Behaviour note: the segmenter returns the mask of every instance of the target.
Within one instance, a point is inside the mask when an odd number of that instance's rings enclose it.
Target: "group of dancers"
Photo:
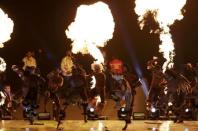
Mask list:
[[[13,94],[12,93],[10,84],[5,82],[4,77],[4,72],[0,73],[1,80],[0,103],[0,112],[1,118],[8,115],[11,116],[16,110],[16,105],[22,105],[23,112],[23,116],[30,121],[32,125],[38,114],[36,110],[39,106],[42,97],[44,100],[44,112],[48,112],[46,105],[51,98],[53,105],[53,117],[58,123],[57,129],[58,128],[65,116],[65,111],[70,103],[77,104],[82,107],[85,122],[89,119],[98,119],[102,116],[104,107],[106,103],[106,99],[110,98],[115,101],[115,107],[119,113],[121,109],[127,114],[123,119],[128,123],[130,123],[133,110],[133,105],[136,87],[141,86],[141,82],[139,80],[124,64],[121,60],[114,58],[106,64],[102,65],[103,64],[94,63],[91,65],[92,73],[87,74],[80,64],[75,59],[75,57],[69,50],[60,63],[60,67],[51,71],[45,76],[41,72],[37,66],[37,62],[32,52],[28,52],[22,60],[23,62],[23,66],[12,65],[11,69],[16,72],[22,83],[21,88]],[[151,71],[152,75],[152,78],[146,103],[147,115],[150,116],[158,110],[158,115],[164,115],[169,117],[170,113],[176,115],[175,122],[182,122],[183,120],[186,109],[191,110],[197,110],[197,104],[196,100],[198,87],[198,67],[194,67],[188,62],[182,72],[174,68],[168,69],[164,72],[159,58],[155,57],[147,63],[147,69]],[[60,99],[64,101],[60,103]]]
[[[170,69],[166,69],[165,73],[162,68],[162,64],[163,62],[158,57],[154,57],[152,60],[148,61],[147,65],[147,69],[151,71],[152,75],[152,79],[151,81],[150,88],[147,101],[147,109],[148,113],[152,118],[159,119],[160,116],[167,116],[165,117],[171,119],[171,116],[175,116],[175,118],[173,118],[174,122],[180,123],[181,121],[182,123],[185,118],[195,119],[196,121],[197,117],[198,97],[198,67],[197,65],[193,67],[191,63],[188,63],[181,67],[181,69],[177,68],[174,67]]]
[[[37,67],[37,62],[32,52],[28,52],[22,60],[23,62],[23,66],[14,65],[11,67],[14,72],[16,72],[22,83],[21,87],[15,95],[9,89],[9,93],[6,92],[7,88],[8,85],[2,85],[1,94],[4,93],[7,95],[1,95],[0,101],[1,111],[1,116],[8,114],[11,116],[14,111],[15,111],[12,105],[10,108],[10,103],[13,103],[13,101],[17,101],[15,104],[22,105],[23,113],[24,118],[27,118],[32,125],[38,114],[37,114],[36,110],[39,106],[40,101],[44,96],[44,112],[48,112],[46,107],[47,103],[51,98],[53,105],[53,117],[58,123],[57,127],[61,124],[61,120],[66,115],[63,115],[69,104],[77,104],[82,107],[85,123],[89,119],[100,119],[103,115],[103,110],[106,103],[106,99],[110,97],[115,101],[115,107],[118,111],[122,108],[124,108],[127,115],[126,119],[127,123],[130,123],[132,112],[133,98],[134,92],[136,85],[137,79],[134,74],[130,73],[124,65],[122,61],[115,58],[110,62],[108,67],[102,64],[94,63],[91,66],[92,72],[88,74],[86,72],[79,63],[75,60],[75,56],[69,51],[68,51],[61,61],[60,64],[60,68],[55,69],[51,71],[44,77]],[[3,72],[0,74],[3,76]]]

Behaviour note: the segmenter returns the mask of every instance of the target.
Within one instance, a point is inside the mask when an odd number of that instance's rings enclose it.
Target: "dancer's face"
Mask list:
[[[11,92],[11,87],[8,85],[4,87],[4,89],[7,93]]]

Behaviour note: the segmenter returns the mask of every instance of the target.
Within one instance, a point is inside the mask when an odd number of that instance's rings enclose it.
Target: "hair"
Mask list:
[[[95,72],[102,72],[103,70],[103,65],[101,64],[94,63],[91,65],[91,69]]]
[[[12,87],[11,86],[10,83],[6,82],[4,83],[3,84],[3,89],[8,86]]]

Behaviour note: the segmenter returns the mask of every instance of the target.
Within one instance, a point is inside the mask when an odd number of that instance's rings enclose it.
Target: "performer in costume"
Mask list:
[[[93,72],[92,76],[95,78],[96,82],[93,88],[92,90],[91,88],[90,94],[92,103],[96,104],[94,105],[97,110],[98,115],[100,116],[104,107],[105,101],[105,84],[106,78],[104,73],[103,72],[103,66],[100,64],[99,64],[94,63],[91,65]]]
[[[62,75],[66,77],[72,76],[72,70],[74,66],[73,57],[72,59],[72,54],[69,50],[66,54],[66,56],[62,59],[61,63],[61,67]]]
[[[6,116],[7,115],[12,117],[12,113],[14,112],[13,107],[13,94],[11,92],[11,86],[8,84],[4,84],[3,86],[3,90],[0,91],[0,113],[2,117],[2,115]]]
[[[155,103],[158,99],[159,97],[157,96],[159,96],[162,89],[162,85],[163,85],[165,81],[164,78],[164,74],[163,74],[161,66],[159,64],[159,59],[156,57],[155,56],[152,60],[148,61],[147,65],[147,69],[151,71],[152,73],[152,78],[150,86],[149,93],[147,100],[147,102],[151,103],[149,102]]]
[[[44,77],[43,79],[39,73],[38,75],[34,67],[26,67],[25,70],[20,69],[20,68],[15,65],[13,65],[12,68],[13,71],[16,72],[21,79],[23,83],[22,88],[22,103],[24,107],[24,117],[28,117],[29,121],[30,119],[30,124],[33,124],[35,117],[37,113],[35,111],[38,107],[38,99],[40,87],[42,87],[45,83]]]
[[[35,58],[34,57],[34,53],[33,53],[29,51],[29,53],[28,51],[26,55],[22,60],[23,64],[24,62],[23,70],[27,69],[25,68],[28,67],[32,67],[36,68],[37,67],[37,63]]]
[[[60,112],[61,114],[61,107],[59,98],[57,94],[58,89],[63,86],[63,78],[60,74],[60,71],[58,70],[53,70],[55,71],[51,71],[47,76],[48,80],[48,89],[46,93],[45,104],[44,106],[45,110],[46,113],[46,105],[49,97],[53,102],[54,106],[54,115],[55,119],[58,123],[57,128],[59,128],[59,126],[61,123]]]

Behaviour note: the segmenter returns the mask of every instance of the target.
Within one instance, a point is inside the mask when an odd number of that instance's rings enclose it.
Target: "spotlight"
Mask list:
[[[95,113],[95,109],[92,107],[90,107],[87,112],[88,119],[93,120],[97,119],[98,117],[99,116]]]
[[[185,110],[186,113],[190,111],[189,110],[187,107]]]
[[[186,107],[184,111],[185,111],[184,116],[185,119],[187,120],[191,120],[195,118],[194,111],[193,113],[192,107]]]
[[[160,116],[159,109],[155,107],[151,106],[150,111],[149,109],[148,117],[151,119],[158,119]]]
[[[118,117],[121,121],[122,120],[127,116],[127,112],[125,108],[123,107],[121,107],[118,111]]]
[[[95,109],[91,107],[90,109],[90,113],[91,111],[92,113],[96,110]]]
[[[121,110],[121,112],[125,112],[125,108],[122,107]]]
[[[156,112],[156,108],[152,107],[151,110],[152,113],[155,113]]]

